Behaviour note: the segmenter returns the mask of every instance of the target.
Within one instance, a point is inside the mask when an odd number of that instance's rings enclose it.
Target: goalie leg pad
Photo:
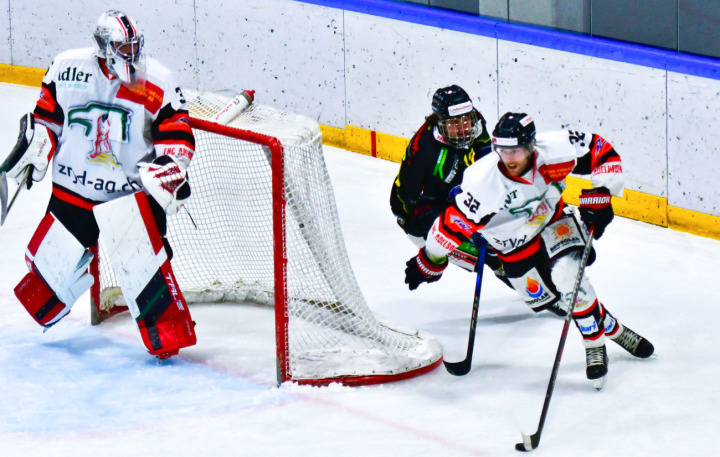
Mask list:
[[[77,299],[88,290],[94,281],[92,276],[86,272],[92,256],[52,213],[47,213],[36,230],[26,250],[26,262],[30,272],[15,288],[16,296],[31,315],[39,324],[48,327],[54,324],[67,314]]]
[[[196,337],[190,313],[171,268],[169,258],[148,198],[143,192],[138,193],[96,206],[93,210],[100,229],[100,235],[106,248],[110,261],[131,314],[138,324],[142,339],[151,354],[164,358],[177,354],[179,349],[196,344]]]
[[[71,308],[61,302],[41,277],[34,272],[29,272],[17,285],[14,290],[16,296],[21,303],[37,323],[47,328],[58,322],[61,318],[68,314]]]

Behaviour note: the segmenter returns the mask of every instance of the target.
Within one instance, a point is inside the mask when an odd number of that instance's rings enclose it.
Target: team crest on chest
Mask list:
[[[68,116],[68,126],[84,129],[83,134],[91,144],[91,148],[87,153],[87,159],[88,163],[103,165],[109,168],[120,168],[121,164],[113,150],[113,143],[128,143],[131,112],[121,107],[90,102],[87,106],[70,109]]]

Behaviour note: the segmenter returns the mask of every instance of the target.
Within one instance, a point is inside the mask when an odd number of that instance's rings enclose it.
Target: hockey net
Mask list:
[[[438,342],[420,332],[401,329],[379,320],[369,309],[358,286],[347,255],[337,213],[333,191],[323,155],[319,125],[308,118],[255,103],[225,126],[208,121],[231,99],[215,93],[188,93],[191,121],[196,138],[196,153],[189,170],[192,193],[185,211],[168,218],[168,238],[173,250],[172,267],[188,303],[249,302],[275,306],[278,383],[290,380],[303,384],[370,384],[408,378],[431,370],[441,362],[442,351]],[[92,291],[92,322],[96,323],[126,308],[112,271],[100,244],[98,261],[93,266],[97,281]]]

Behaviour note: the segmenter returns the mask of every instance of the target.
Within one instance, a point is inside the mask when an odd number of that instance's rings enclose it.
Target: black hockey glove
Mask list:
[[[448,264],[447,259],[441,264],[434,264],[426,255],[422,247],[417,255],[406,262],[405,279],[405,283],[408,284],[410,290],[415,290],[421,283],[425,282],[430,283],[439,280]]]
[[[587,189],[583,190],[579,200],[579,207],[580,215],[582,220],[588,228],[593,230],[595,239],[599,239],[604,232],[606,226],[612,221],[614,216],[611,204],[611,195],[609,191],[605,186],[592,189]]]

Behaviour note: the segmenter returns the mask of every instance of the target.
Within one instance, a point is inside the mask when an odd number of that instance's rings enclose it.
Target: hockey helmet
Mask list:
[[[96,54],[105,60],[110,71],[118,76],[123,83],[134,83],[144,71],[144,56],[143,52],[144,38],[138,29],[135,20],[120,11],[114,10],[108,10],[102,14],[98,20],[97,25],[93,34],[96,42]]]
[[[502,116],[496,125],[492,133],[492,139],[494,148],[503,147],[531,146],[535,141],[536,129],[533,119],[525,113],[518,113],[508,112]]]
[[[432,109],[438,120],[437,125],[439,133],[448,144],[460,148],[468,148],[481,133],[482,126],[477,113],[468,94],[460,87],[456,85],[437,89],[432,100]]]

